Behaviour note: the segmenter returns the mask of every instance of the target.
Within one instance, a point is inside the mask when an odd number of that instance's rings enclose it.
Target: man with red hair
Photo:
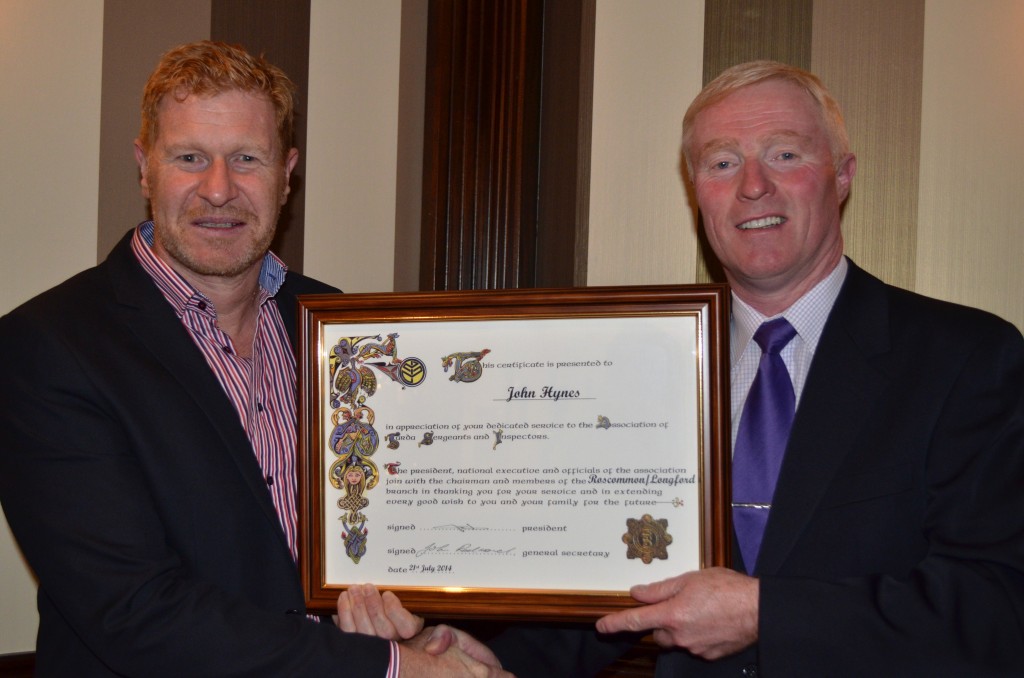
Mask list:
[[[345,631],[307,617],[296,562],[296,368],[293,348],[296,294],[333,291],[331,287],[289,271],[269,250],[299,151],[291,147],[293,85],[279,69],[237,47],[208,41],[180,46],[164,55],[145,88],[141,132],[134,149],[153,219],[128,232],[106,260],[0,318],[0,351],[12,358],[0,378],[0,495],[8,521],[39,581],[36,669],[39,676],[465,676],[501,675],[453,648],[436,657],[413,645]]]

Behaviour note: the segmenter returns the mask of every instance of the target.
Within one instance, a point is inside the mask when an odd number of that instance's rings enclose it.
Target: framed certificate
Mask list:
[[[584,620],[632,605],[628,587],[729,561],[728,462],[728,298],[725,286],[708,285],[307,296],[299,298],[299,562],[309,610],[334,611],[338,594],[351,584],[369,582],[398,593],[406,607],[421,614],[460,617]]]

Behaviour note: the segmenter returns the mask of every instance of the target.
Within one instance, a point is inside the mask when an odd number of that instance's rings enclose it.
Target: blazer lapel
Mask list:
[[[115,248],[104,264],[109,273],[115,296],[127,326],[152,355],[180,385],[182,392],[195,401],[223,443],[223,448],[232,458],[266,516],[275,526],[279,526],[278,518],[250,442],[240,422],[236,411],[200,352],[155,285],[137,262],[130,248],[131,231]],[[283,531],[278,528],[283,546],[289,548]]]
[[[884,285],[851,263],[846,281],[826,324],[800,401],[779,479],[757,566],[757,572],[769,574],[778,571],[816,511],[829,484],[857,438],[857,433],[869,420],[878,395],[886,386],[887,378],[874,368],[871,358],[888,350],[888,303]]]

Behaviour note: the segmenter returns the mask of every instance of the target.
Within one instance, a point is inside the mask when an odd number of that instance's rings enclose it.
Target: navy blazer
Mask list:
[[[0,350],[7,360],[0,377],[0,496],[9,524],[39,582],[38,603],[40,618],[36,662],[39,676],[275,676],[384,675],[389,660],[387,642],[307,620],[299,577],[259,466],[237,414],[187,332],[130,250],[130,232],[102,264],[78,275],[0,318]],[[297,294],[336,290],[291,272],[275,298],[294,344]]]
[[[758,562],[760,582],[759,642],[742,653],[711,663],[682,651],[666,652],[659,658],[657,676],[979,676],[1024,674],[1024,342],[1018,329],[988,313],[920,296],[885,284],[852,264],[824,330],[799,404]],[[594,668],[579,661],[610,655],[615,645],[596,642],[595,634],[515,630],[495,643],[504,665],[524,676],[592,675]]]

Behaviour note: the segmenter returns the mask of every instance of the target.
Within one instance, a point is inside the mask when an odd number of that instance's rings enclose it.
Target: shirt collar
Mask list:
[[[188,306],[195,306],[201,310],[212,309],[212,302],[203,294],[192,286],[157,255],[152,249],[154,238],[154,225],[152,221],[145,221],[137,227],[132,239],[132,249],[140,263],[173,307],[180,318]],[[287,267],[279,257],[268,251],[262,260],[259,278],[261,303],[278,292],[286,277]]]
[[[837,298],[848,271],[848,263],[846,257],[842,257],[836,267],[823,279],[809,291],[783,312],[770,317],[761,314],[733,293],[731,338],[732,346],[732,365],[736,363],[743,354],[757,329],[763,322],[780,317],[785,317],[796,330],[798,335],[805,344],[809,353],[813,354],[824,327],[825,322]]]

